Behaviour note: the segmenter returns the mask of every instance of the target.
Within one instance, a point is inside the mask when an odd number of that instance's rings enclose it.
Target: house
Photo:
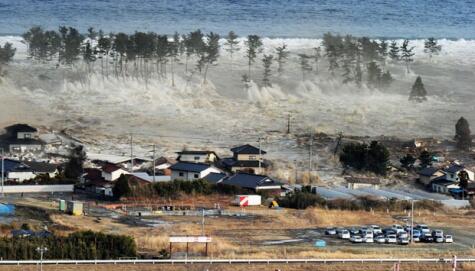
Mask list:
[[[134,172],[129,174],[137,178],[150,183],[159,182],[167,182],[171,180],[171,176],[161,175],[154,175],[156,176],[150,175],[146,172]]]
[[[101,171],[102,171],[101,176],[107,181],[114,181],[118,179],[122,174],[126,174],[130,173],[119,166],[109,163],[107,163],[102,166]]]
[[[268,166],[262,157],[267,153],[260,149],[248,144],[240,146],[230,149],[233,153],[233,157],[223,159],[222,163],[223,167],[233,172],[246,172],[256,174],[263,174]]]
[[[431,183],[431,188],[432,192],[440,193],[445,194],[450,194],[450,190],[453,189],[460,189],[460,187],[458,183],[448,180],[445,179],[444,176],[443,176],[433,180]]]
[[[122,156],[118,155],[108,154],[95,153],[87,152],[87,155],[86,155],[91,162],[97,165],[102,166],[106,164],[113,164],[120,167],[130,169],[133,162],[133,170],[139,170],[146,162],[150,162],[153,160],[143,157],[139,157],[133,156],[132,158],[129,156]]]
[[[57,176],[59,172],[58,169],[58,165],[48,163],[44,162],[27,161],[23,161],[23,163],[29,167],[35,175],[47,175],[51,178],[53,178]]]
[[[222,180],[228,176],[224,173],[214,173],[214,172],[205,176],[203,179],[207,181],[212,184],[216,184],[222,181],[224,181]]]
[[[379,178],[359,177],[344,177],[347,182],[347,188],[349,189],[370,188],[379,189],[381,182]]]
[[[446,174],[446,179],[453,182],[458,182],[459,180],[459,176],[458,176],[461,171],[465,171],[468,173],[469,179],[473,181],[474,179],[474,172],[467,169],[462,165],[458,164],[453,164],[448,167],[449,168],[444,169],[444,170]]]
[[[176,153],[178,154],[177,161],[183,162],[187,162],[202,163],[212,164],[216,163],[219,159],[219,158],[215,152],[211,151],[188,150],[184,150]]]
[[[16,124],[3,128],[7,131],[2,137],[3,144],[11,153],[18,152],[33,152],[42,151],[44,143],[38,139],[38,133],[37,129],[26,124]]]
[[[418,177],[419,182],[427,186],[429,186],[432,181],[437,178],[444,176],[445,174],[443,171],[433,167],[428,167],[423,169],[418,172],[419,178]]]
[[[217,183],[220,184],[231,185],[246,189],[251,190],[255,192],[262,191],[275,192],[280,193],[282,189],[282,184],[276,181],[265,175],[259,175],[247,173],[237,173],[233,175],[225,178],[221,181]]]
[[[5,178],[10,181],[19,182],[23,182],[26,180],[35,179],[36,175],[31,168],[30,168],[25,164],[19,161],[14,160],[10,159],[4,159],[4,166]]]
[[[208,164],[202,163],[179,162],[170,167],[172,172],[171,175],[171,180],[188,180],[190,181],[204,178],[207,175],[211,173],[221,173],[220,170]]]
[[[107,197],[113,197],[113,189],[114,183],[106,180],[102,176],[102,170],[95,168],[85,168],[84,171],[85,172],[82,177],[82,181],[84,185],[85,190],[91,193],[96,194],[100,196]]]

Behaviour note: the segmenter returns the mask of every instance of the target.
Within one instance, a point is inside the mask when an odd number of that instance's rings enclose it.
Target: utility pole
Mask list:
[[[155,184],[156,168],[156,146],[157,145],[153,144],[153,158],[152,156],[153,162],[153,181]]]
[[[130,160],[131,166],[131,173],[133,173],[134,169],[133,170],[134,165],[133,150],[133,135],[131,132],[130,137],[130,154],[131,162]]]
[[[309,171],[311,174],[312,170],[312,164],[313,148],[313,133],[310,134],[309,147]]]
[[[1,193],[2,197],[5,197],[4,192],[4,150],[5,149],[1,148]]]
[[[43,261],[43,254],[48,251],[48,248],[43,246],[41,246],[36,248],[36,251],[40,253],[40,271],[43,271],[43,265],[42,267]]]
[[[290,125],[291,121],[291,114],[289,111],[288,115],[287,126],[287,134],[290,134],[290,127],[291,123]]]
[[[410,234],[411,238],[411,244],[414,244],[413,235],[414,231],[413,233],[414,223],[414,199],[412,199],[411,202],[411,236]]]
[[[261,143],[262,138],[260,136],[258,139],[259,147],[258,145],[259,150],[258,165],[259,170],[259,174],[261,174],[261,162],[262,158]]]
[[[204,232],[205,218],[205,211],[206,210],[202,209],[202,229],[201,229],[202,231],[201,236],[204,236]]]

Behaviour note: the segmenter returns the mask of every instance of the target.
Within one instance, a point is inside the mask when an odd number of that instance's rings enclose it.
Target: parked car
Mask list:
[[[395,224],[392,226],[392,229],[397,232],[395,233],[398,234],[406,231],[404,229],[401,225]]]
[[[361,236],[364,238],[373,238],[374,236],[373,232],[369,230],[366,230],[361,232]]]
[[[452,235],[446,235],[445,238],[445,242],[448,243],[453,243],[454,242],[453,239]]]
[[[432,243],[434,240],[434,238],[429,234],[425,235],[424,234],[421,238],[421,241],[427,243]]]
[[[413,230],[413,238],[414,242],[419,242],[421,237],[421,232],[418,230]]]
[[[428,226],[424,224],[418,224],[416,227],[416,229],[420,230],[422,234],[429,233],[430,233],[430,230]]]
[[[328,228],[325,230],[325,234],[328,235],[335,235],[337,234],[337,230],[334,228]]]
[[[433,230],[432,233],[432,235],[434,238],[439,237],[443,237],[444,235],[443,231],[441,230]]]
[[[352,243],[362,243],[363,241],[362,237],[358,235],[355,235],[351,237],[350,240]]]
[[[380,226],[376,225],[371,225],[369,228],[371,229],[374,235],[382,234],[382,230]]]
[[[347,230],[343,230],[339,233],[338,237],[339,235],[339,238],[344,239],[350,239],[351,236],[349,231]]]
[[[445,239],[444,240],[444,236],[436,236],[438,237],[434,237],[434,242],[439,243],[444,243]]]
[[[397,233],[396,232],[394,229],[390,228],[386,228],[382,230],[382,232],[385,236],[389,235],[393,235]]]
[[[403,245],[407,245],[409,244],[409,240],[408,238],[400,237],[399,237],[397,241],[397,243]]]
[[[399,238],[409,238],[409,234],[408,233],[404,231],[405,232],[400,232],[398,235]]]
[[[396,235],[387,235],[386,238],[386,243],[397,243],[397,239]]]
[[[374,243],[374,241],[373,237],[364,237],[363,240],[363,242],[368,243]]]
[[[360,233],[359,230],[359,229],[352,227],[354,228],[350,228],[349,231],[351,236],[356,235],[358,235]]]
[[[386,238],[382,235],[378,235],[380,236],[376,236],[374,239],[375,242],[378,243],[386,243]]]

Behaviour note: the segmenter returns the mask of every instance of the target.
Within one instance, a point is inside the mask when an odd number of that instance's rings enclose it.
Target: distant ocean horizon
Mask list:
[[[61,25],[73,26],[84,32],[89,26],[109,32],[117,32],[152,31],[167,34],[171,34],[175,32],[184,33],[197,29],[216,32],[223,35],[232,30],[239,35],[257,34],[265,37],[286,38],[318,38],[327,32],[377,38],[401,38],[418,39],[430,37],[453,39],[475,39],[475,0],[402,0],[398,1],[358,0],[215,0],[95,0],[0,0],[0,35],[20,35],[32,26],[38,25],[48,29],[56,29]]]

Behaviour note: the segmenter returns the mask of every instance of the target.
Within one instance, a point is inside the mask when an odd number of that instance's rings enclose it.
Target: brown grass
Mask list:
[[[393,264],[334,264],[328,265],[306,264],[284,264],[280,265],[270,264],[255,264],[251,265],[245,264],[232,265],[218,264],[190,264],[186,265],[98,265],[68,265],[44,266],[44,271],[77,271],[81,270],[98,271],[107,271],[111,270],[118,271],[150,271],[154,270],[179,271],[201,271],[205,270],[214,271],[230,270],[237,271],[246,271],[250,270],[257,271],[272,271],[276,270],[287,271],[312,271],[316,270],[327,271],[383,271],[392,270]],[[400,270],[407,271],[434,271],[451,270],[450,264],[401,264]],[[38,266],[0,266],[0,271],[34,271],[38,270]],[[463,265],[457,270],[462,270],[471,271],[475,270],[474,265]]]

